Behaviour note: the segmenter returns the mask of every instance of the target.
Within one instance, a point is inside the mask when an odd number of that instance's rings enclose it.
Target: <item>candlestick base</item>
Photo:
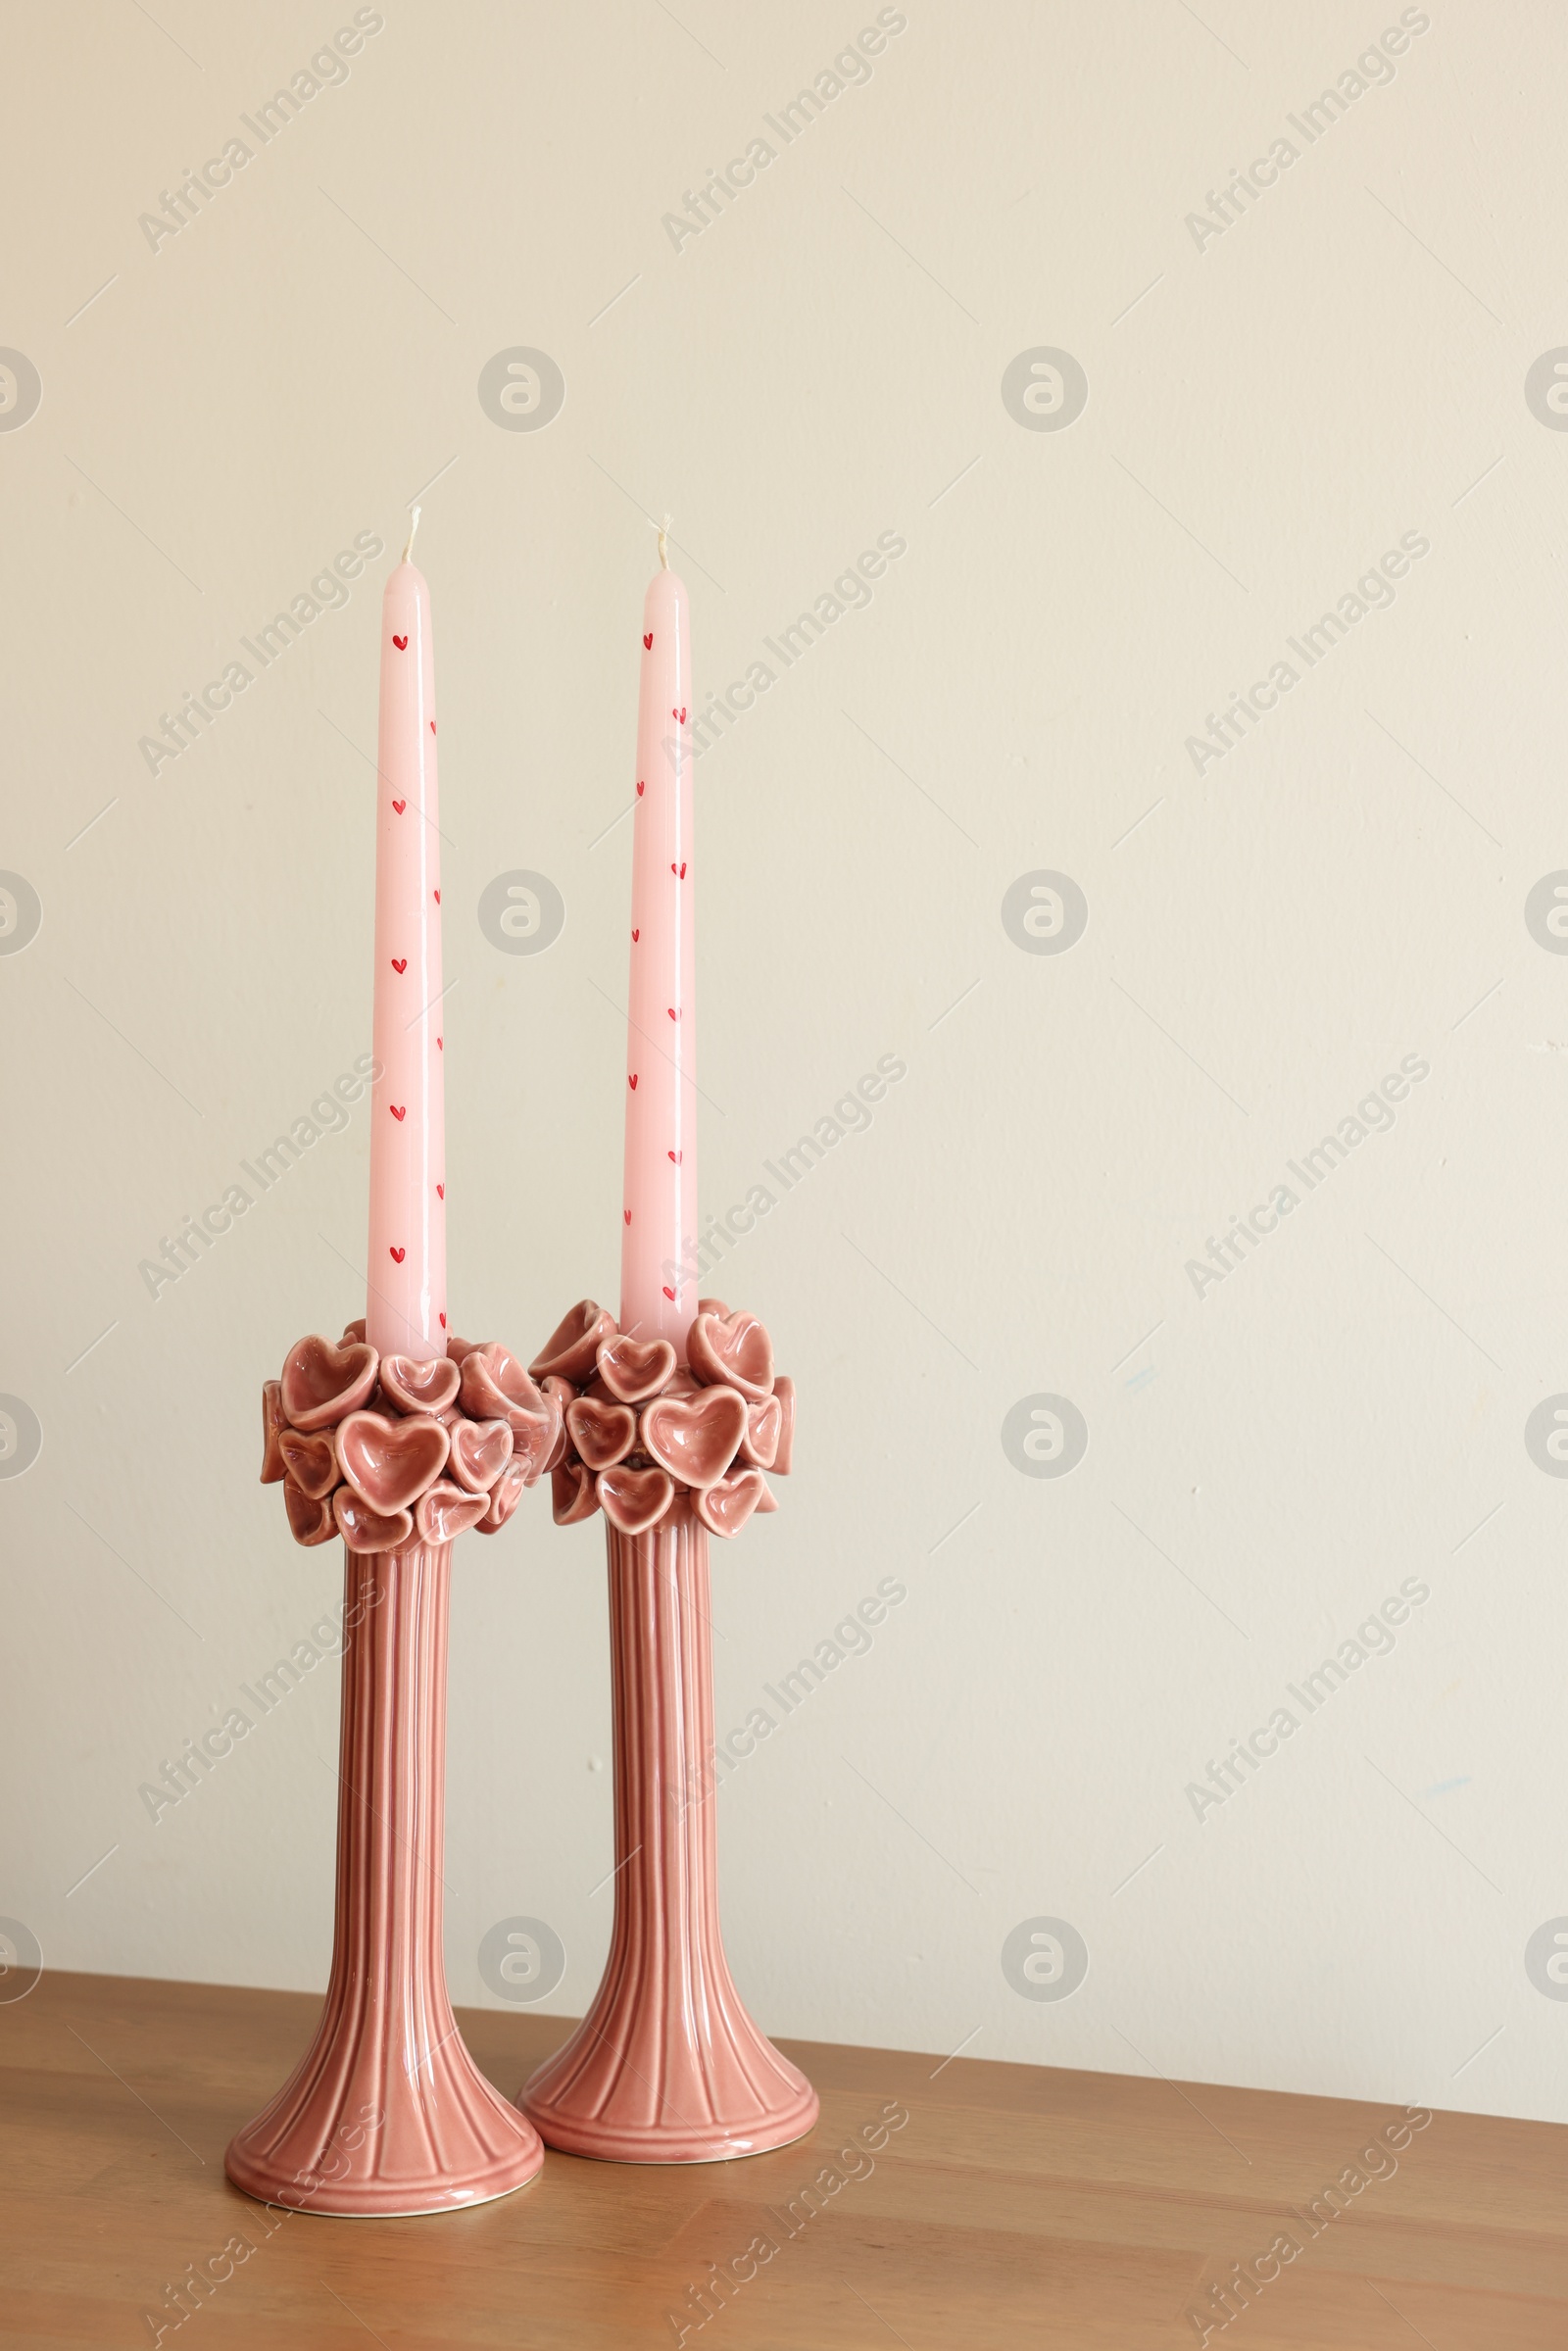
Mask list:
[[[413,1545],[399,1550],[347,1555],[336,1917],[332,1970],[322,2016],[311,2049],[287,2084],[227,2148],[224,2170],[237,2187],[266,2201],[338,2217],[406,2216],[459,2209],[508,2193],[537,2174],[544,2156],[538,2135],[479,2074],[459,2034],[445,1984],[440,1909],[447,1610],[452,1545]]]
[[[530,1369],[564,1399],[564,1440],[552,1461],[557,1520],[569,1524],[602,1507],[607,1519],[613,1711],[616,1897],[610,1954],[596,1998],[578,2032],[524,2084],[518,2102],[551,2147],[581,2156],[656,2165],[722,2161],[778,2148],[806,2134],[818,2117],[816,2092],[751,2020],[729,1973],[718,1923],[709,1570],[709,1535],[732,1536],[757,1509],[774,1506],[762,1471],[791,1467],[794,1387],[774,1375],[768,1335],[751,1318],[705,1299],[686,1345],[690,1371],[676,1370],[673,1346],[619,1335],[611,1317],[586,1300],[567,1317]]]
[[[317,1336],[300,1342],[264,1394],[264,1483],[280,1483],[294,1539],[310,1546],[342,1532],[346,1560],[335,1929],[331,1974],[321,2020],[307,2057],[268,2107],[233,2138],[224,2160],[228,2179],[249,2195],[303,2211],[341,2217],[414,2216],[464,2208],[507,2194],[536,2176],[544,2159],[539,2134],[479,2073],[461,2039],[446,1988],[441,1922],[447,1637],[452,1539],[466,1526],[497,1532],[540,1474],[560,1431],[560,1403],[540,1392],[505,1348],[455,1340],[432,1361],[378,1355],[354,1324],[336,1347]]]

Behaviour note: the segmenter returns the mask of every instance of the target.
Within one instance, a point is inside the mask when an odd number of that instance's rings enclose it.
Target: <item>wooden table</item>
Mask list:
[[[1371,2164],[1361,2153],[1402,2109],[835,2045],[785,2044],[820,2088],[823,2120],[809,2140],[750,2162],[667,2170],[604,2166],[550,2154],[540,2179],[511,2198],[466,2214],[411,2221],[348,2222],[270,2211],[231,2189],[221,2173],[224,2143],[279,2084],[307,2041],[320,2003],[313,1996],[52,1973],[0,2014],[4,2146],[0,2182],[0,2337],[9,2345],[106,2351],[161,2340],[183,2351],[362,2351],[507,2345],[510,2351],[626,2351],[682,2341],[712,2351],[987,2351],[994,2345],[1162,2351],[1200,2340],[1190,2310],[1208,2306],[1210,2342],[1251,2351],[1561,2351],[1568,2342],[1568,2129],[1443,2113]],[[466,2010],[461,2022],[479,2064],[509,2093],[569,2029],[563,2019]],[[1255,2279],[1229,2322],[1206,2298],[1241,2261]],[[1309,2208],[1352,2165],[1365,2183],[1320,2205],[1315,2235]],[[1267,2249],[1284,2231],[1302,2245],[1288,2262]],[[183,2278],[192,2315],[165,2296]],[[221,2279],[198,2292],[191,2269]]]

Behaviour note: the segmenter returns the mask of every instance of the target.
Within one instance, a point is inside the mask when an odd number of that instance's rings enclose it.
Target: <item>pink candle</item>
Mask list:
[[[697,1139],[695,1066],[695,953],[689,600],[683,581],[662,566],[649,586],[643,615],[634,829],[620,1317],[621,1330],[671,1341],[684,1363],[686,1335],[696,1311],[695,1251],[697,1237]]]
[[[428,583],[409,559],[410,548],[387,581],[383,597],[377,779],[376,887],[373,1049],[381,1073],[372,1086],[367,1338],[382,1354],[399,1352],[422,1361],[445,1354],[446,1307],[444,1126],[440,882],[432,625]]]

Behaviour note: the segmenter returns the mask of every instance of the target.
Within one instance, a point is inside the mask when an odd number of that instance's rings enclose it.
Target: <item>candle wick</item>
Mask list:
[[[658,548],[662,569],[668,569],[667,538],[671,517],[666,514],[658,534]]]
[[[421,510],[416,504],[412,510],[412,522],[409,536],[402,560],[406,563],[411,560]]]

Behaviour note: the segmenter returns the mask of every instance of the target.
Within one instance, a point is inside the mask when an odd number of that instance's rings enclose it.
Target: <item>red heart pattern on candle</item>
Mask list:
[[[623,1208],[623,1220],[625,1224],[629,1226],[632,1220],[632,1211],[628,1208]],[[263,1482],[268,1482],[267,1478],[264,1472]]]
[[[389,1353],[381,1358],[380,1381],[384,1396],[400,1413],[439,1415],[458,1396],[462,1368],[445,1355],[429,1360],[418,1360],[401,1353]]]
[[[672,1021],[679,1021],[681,1015],[679,1009],[675,1007],[667,1007],[668,1015]]]
[[[436,734],[436,723],[433,718],[429,722],[430,730],[432,734]]]
[[[407,957],[391,958],[391,967],[401,975],[407,968]]]
[[[662,1286],[663,1298],[673,1303],[676,1296],[674,1289],[667,1285]]]
[[[678,724],[686,723],[687,711],[684,706],[677,710],[672,708],[671,714]]]
[[[289,1478],[299,1491],[314,1500],[322,1500],[340,1483],[342,1476],[330,1433],[306,1434],[291,1427],[280,1431],[279,1445]]]
[[[653,643],[653,636],[651,632],[645,632],[642,641],[645,650],[651,650]]]
[[[449,1465],[453,1478],[471,1494],[488,1494],[512,1459],[514,1447],[513,1434],[507,1421],[499,1419],[477,1422],[463,1418],[452,1424]]]
[[[360,1342],[335,1347],[318,1334],[298,1342],[285,1360],[279,1382],[282,1415],[297,1431],[314,1432],[332,1425],[365,1402],[374,1385],[379,1359],[376,1350]]]
[[[374,1511],[348,1486],[340,1486],[332,1496],[331,1511],[347,1548],[359,1554],[395,1549],[407,1544],[413,1536],[413,1516],[406,1507],[385,1515]]]
[[[617,1335],[600,1341],[595,1359],[600,1377],[614,1398],[623,1403],[636,1403],[661,1392],[676,1368],[674,1345],[663,1339],[641,1341],[629,1335]]]
[[[441,897],[439,889],[435,889],[433,893],[434,901],[438,906],[441,902]]]
[[[351,1413],[337,1428],[335,1444],[344,1477],[369,1510],[386,1518],[405,1510],[442,1474],[450,1452],[450,1434],[440,1421],[422,1416],[399,1420],[369,1409]]]
[[[338,1531],[331,1502],[324,1497],[313,1498],[308,1496],[291,1480],[284,1483],[284,1504],[291,1531],[296,1542],[307,1547],[331,1540]]]
[[[553,1375],[577,1384],[586,1380],[594,1369],[601,1341],[615,1334],[614,1317],[591,1299],[583,1299],[573,1306],[529,1365],[530,1374],[538,1380]]]
[[[640,938],[640,928],[633,928],[631,934],[632,940],[634,944],[638,942]]]
[[[447,1326],[447,1316],[444,1310],[439,1315],[439,1319],[442,1329],[445,1330]]]
[[[681,861],[678,865],[672,860],[670,870],[678,879],[684,880],[687,870],[687,861]]]
[[[639,780],[636,786],[637,797],[644,796],[646,788],[645,781]]]
[[[405,1248],[389,1245],[389,1252],[394,1262],[400,1264],[405,1261],[406,1251]]]
[[[594,1473],[612,1466],[632,1451],[638,1425],[636,1413],[629,1405],[585,1396],[576,1397],[566,1406],[565,1423],[568,1436],[583,1463]]]
[[[705,1385],[729,1384],[751,1399],[760,1400],[773,1391],[774,1372],[771,1343],[765,1328],[752,1315],[740,1311],[726,1318],[700,1311],[688,1335],[688,1358],[693,1375]]]
[[[738,1534],[756,1510],[763,1506],[767,1490],[760,1469],[745,1468],[708,1489],[697,1493],[694,1505],[699,1519],[716,1536],[730,1538]]]
[[[392,1116],[401,1123],[406,1118],[406,1105],[396,1105],[388,1104]]]
[[[401,651],[406,650],[409,641],[407,635],[401,636],[394,634],[392,640],[396,648]]]
[[[747,1432],[747,1399],[732,1388],[711,1388],[689,1400],[676,1396],[660,1396],[646,1406],[641,1418],[642,1448],[677,1481],[700,1491],[715,1484],[725,1476]]]
[[[486,1514],[490,1505],[488,1493],[474,1494],[449,1480],[439,1479],[420,1496],[415,1510],[415,1526],[420,1541],[432,1544],[448,1543],[479,1522]]]
[[[438,1197],[444,1200],[444,1183],[438,1183],[436,1186]],[[445,1319],[443,1315],[443,1324]]]
[[[634,1537],[656,1524],[666,1512],[673,1497],[673,1488],[667,1473],[662,1468],[635,1469],[623,1463],[599,1473],[594,1483],[598,1500],[608,1519],[623,1534]]]
[[[444,1050],[444,1038],[438,1035],[436,1041],[438,1050]]]
[[[635,1091],[638,1083],[638,1077],[637,1073],[631,1073],[629,1077],[629,1085],[631,1090]]]
[[[401,815],[406,809],[407,804],[406,800],[394,800],[392,803],[395,812]]]

